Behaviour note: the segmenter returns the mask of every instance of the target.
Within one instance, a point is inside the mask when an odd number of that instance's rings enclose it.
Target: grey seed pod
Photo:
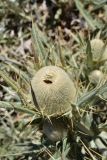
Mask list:
[[[32,90],[32,95],[35,102],[34,103],[38,110],[39,111],[43,114],[41,115],[50,116],[56,116],[61,115],[71,110],[71,103],[75,101],[76,94],[76,90],[74,84],[66,72],[62,69],[58,67],[54,66],[47,66],[42,68],[36,73],[31,82]]]
[[[67,127],[64,123],[62,123],[64,122],[59,119],[49,120],[48,119],[44,121],[43,126],[43,132],[47,137],[50,141],[55,142],[59,141],[63,139],[67,136],[67,130],[68,132]]]
[[[93,61],[97,61],[95,62],[102,60],[102,57],[103,53],[102,53],[104,45],[103,41],[100,39],[93,39],[90,41],[91,47],[91,48],[93,56]]]
[[[97,83],[101,82],[102,79],[103,81],[104,75],[100,70],[94,70],[89,74],[89,78],[90,82],[94,84],[99,84]]]

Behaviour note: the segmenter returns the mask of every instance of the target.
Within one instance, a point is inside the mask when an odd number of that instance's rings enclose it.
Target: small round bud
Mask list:
[[[94,84],[98,84],[104,77],[104,74],[99,70],[95,70],[93,71],[89,74],[89,78],[90,82]]]
[[[94,39],[90,41],[92,54],[93,56],[93,61],[97,61],[95,62],[102,60],[102,57],[103,53],[102,53],[104,45],[103,41],[100,39]]]

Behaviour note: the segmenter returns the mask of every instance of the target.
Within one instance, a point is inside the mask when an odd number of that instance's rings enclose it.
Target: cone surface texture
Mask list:
[[[38,110],[39,111],[44,115],[51,116],[55,116],[60,115],[67,112],[71,110],[71,103],[74,102],[76,94],[76,90],[74,84],[66,72],[62,69],[58,67],[54,66],[47,66],[42,68],[36,73],[31,82],[32,89],[33,91],[33,95],[31,96],[35,96],[33,99],[35,98],[38,105],[38,108],[34,101],[34,103]]]

